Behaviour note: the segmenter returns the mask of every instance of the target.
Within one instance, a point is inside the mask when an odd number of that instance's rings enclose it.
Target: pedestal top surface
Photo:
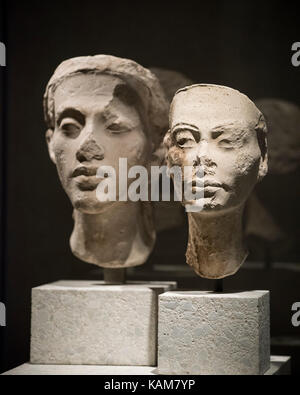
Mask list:
[[[146,288],[157,289],[176,289],[176,282],[170,282],[162,281],[164,282],[152,281],[129,281],[124,284],[116,285],[107,284],[103,281],[89,281],[85,280],[83,281],[79,280],[77,281],[63,280],[43,285],[33,288],[35,290],[62,290],[66,291],[69,290],[94,291],[113,290],[115,291],[120,290],[120,291],[129,289],[142,290]]]
[[[197,297],[212,299],[212,298],[217,299],[257,299],[269,294],[269,291],[256,291],[234,292],[225,292],[221,293],[209,291],[183,291],[171,291],[167,292],[160,296],[160,300],[166,300],[172,298],[199,298]]]

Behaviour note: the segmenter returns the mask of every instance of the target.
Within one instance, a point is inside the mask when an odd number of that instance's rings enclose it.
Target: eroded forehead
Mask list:
[[[93,96],[113,96],[116,86],[122,84],[122,80],[118,77],[104,74],[90,73],[80,73],[73,75],[69,76],[56,87],[54,97],[55,102],[82,96],[88,97]]]
[[[175,96],[172,103],[170,113],[170,126],[172,127],[179,123],[183,123],[192,124],[198,127],[205,124],[208,128],[225,124],[231,124],[256,125],[260,115],[259,111],[251,100],[239,92],[228,88],[213,86],[196,86],[185,90],[179,91]]]

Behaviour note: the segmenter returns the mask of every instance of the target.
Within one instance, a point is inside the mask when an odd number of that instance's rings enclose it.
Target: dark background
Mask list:
[[[154,66],[180,71],[196,82],[206,82],[231,86],[245,93],[251,98],[274,97],[300,103],[300,69],[291,66],[292,43],[300,40],[300,25],[295,2],[247,1],[108,1],[76,0],[26,1],[10,0],[0,2],[1,41],[7,45],[7,67],[0,70],[5,79],[1,81],[1,118],[1,210],[1,301],[7,304],[7,328],[1,328],[1,372],[9,369],[29,360],[30,320],[30,293],[32,287],[60,279],[85,278],[102,275],[93,266],[80,262],[73,257],[69,249],[69,237],[72,229],[71,206],[59,183],[55,168],[49,160],[44,137],[45,128],[42,109],[42,96],[47,82],[60,62],[71,57],[104,53],[132,59],[146,67]],[[287,266],[276,270],[266,267],[241,270],[238,275],[225,281],[226,289],[271,289],[273,352],[292,355],[299,361],[299,330],[291,326],[291,305],[300,300],[300,275],[298,271]],[[191,273],[155,274],[150,266],[171,262],[184,266],[184,255],[187,230],[186,226],[180,229],[159,234],[156,249],[147,265],[137,272],[136,277],[177,279],[182,286],[211,287],[211,283],[198,279]],[[285,202],[283,193],[282,207],[273,207],[274,211],[282,212],[285,227],[293,237],[299,238],[299,212],[293,208],[299,201],[299,187],[291,201]],[[271,188],[277,181],[269,178],[260,192],[272,202]],[[298,248],[281,260],[300,264]],[[282,182],[289,184],[299,176],[299,172]],[[294,372],[300,368],[294,361]]]

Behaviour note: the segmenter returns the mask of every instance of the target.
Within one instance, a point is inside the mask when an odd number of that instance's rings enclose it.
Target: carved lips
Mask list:
[[[225,189],[223,184],[217,182],[213,180],[209,180],[197,179],[192,182],[192,189],[193,193],[204,191],[204,196],[205,198],[214,196],[215,193],[220,189]]]
[[[85,176],[95,176],[97,173],[98,168],[96,167],[79,166],[73,171],[72,176],[72,177]]]
[[[79,189],[85,191],[92,191],[96,189],[101,179],[97,177],[96,176],[98,168],[96,167],[90,166],[92,167],[84,166],[79,166],[73,171],[72,176],[72,178],[76,178],[76,183]]]

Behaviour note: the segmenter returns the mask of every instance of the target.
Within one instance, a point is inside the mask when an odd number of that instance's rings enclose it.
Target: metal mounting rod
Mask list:
[[[218,279],[217,281],[216,279],[215,286],[215,292],[219,293],[223,293],[224,289],[224,286],[223,279]]]
[[[124,284],[126,283],[126,269],[112,269],[104,268],[104,282],[107,284],[115,285]]]

